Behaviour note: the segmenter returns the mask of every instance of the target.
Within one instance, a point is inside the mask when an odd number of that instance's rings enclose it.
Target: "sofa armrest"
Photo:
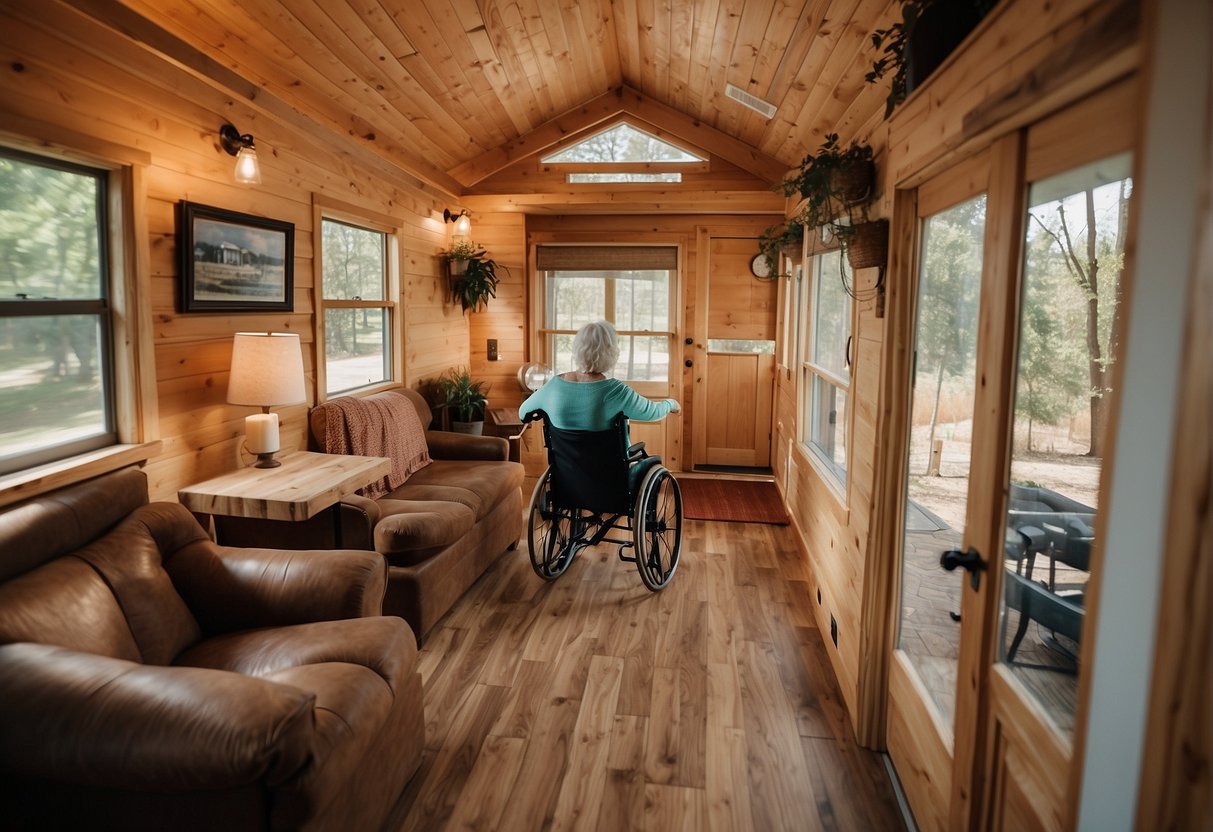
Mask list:
[[[431,455],[434,459],[455,460],[474,460],[507,461],[509,457],[509,441],[501,437],[469,435],[442,431],[426,431],[425,437]]]
[[[372,551],[338,550],[293,550],[227,547],[200,540],[185,546],[165,559],[165,566],[178,593],[185,601],[205,633],[210,634],[261,627],[283,626],[318,621],[380,615],[387,577],[387,564],[380,554]]]
[[[0,773],[125,790],[165,791],[217,790],[263,781],[271,786],[286,780],[308,765],[312,756],[314,695],[290,686],[219,670],[151,666],[44,644],[17,643],[0,646]]]

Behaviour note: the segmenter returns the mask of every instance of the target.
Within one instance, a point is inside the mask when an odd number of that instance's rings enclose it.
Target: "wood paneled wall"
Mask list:
[[[359,162],[364,150],[320,130],[308,135],[284,125],[225,89],[59,2],[13,2],[0,11],[0,40],[6,55],[0,92],[0,140],[23,146],[45,144],[50,152],[81,151],[104,159],[131,148],[146,159],[146,201],[138,209],[146,215],[151,268],[139,287],[150,294],[163,451],[147,465],[152,499],[173,499],[181,486],[240,466],[244,418],[252,409],[225,404],[232,335],[244,329],[300,333],[309,385],[313,384],[313,333],[314,287],[312,195],[317,193],[396,218],[400,226],[402,315],[406,328],[404,379],[408,384],[468,358],[468,319],[446,300],[437,253],[447,242],[435,195],[370,174]],[[182,199],[292,222],[296,225],[294,312],[267,314],[179,314],[175,206]],[[232,159],[218,148],[218,128],[227,121],[256,136],[264,181],[260,186],[234,184]],[[306,406],[280,408],[284,450],[304,446]]]

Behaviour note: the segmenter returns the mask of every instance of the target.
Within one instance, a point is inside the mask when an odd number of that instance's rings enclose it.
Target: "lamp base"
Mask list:
[[[275,452],[268,452],[266,453],[261,453],[257,455],[257,462],[252,466],[258,468],[275,468],[281,466],[281,462],[273,458]]]

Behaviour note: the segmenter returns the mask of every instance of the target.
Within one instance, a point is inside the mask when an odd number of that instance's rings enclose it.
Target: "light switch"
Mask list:
[[[498,361],[498,339],[487,339],[487,361]]]

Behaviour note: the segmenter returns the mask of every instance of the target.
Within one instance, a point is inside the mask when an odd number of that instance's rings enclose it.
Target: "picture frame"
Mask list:
[[[294,224],[182,200],[179,204],[177,238],[179,259],[181,312],[258,312],[293,311]]]

